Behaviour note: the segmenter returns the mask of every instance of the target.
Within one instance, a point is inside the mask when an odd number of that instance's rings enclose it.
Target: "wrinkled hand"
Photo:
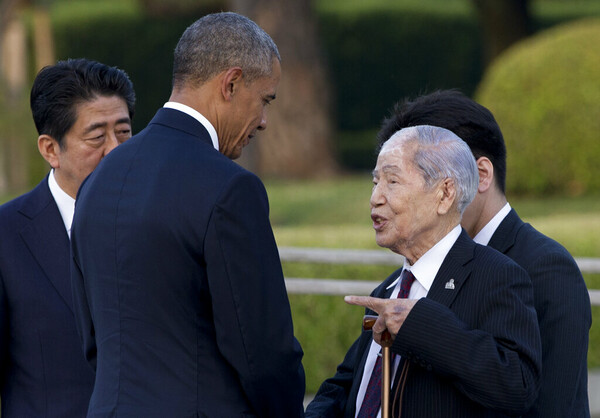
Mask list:
[[[344,299],[346,303],[365,307],[375,311],[379,316],[372,328],[374,341],[383,346],[390,346],[409,313],[418,300],[414,299],[386,299],[363,296],[346,296]],[[391,339],[385,339],[385,330],[391,335]]]

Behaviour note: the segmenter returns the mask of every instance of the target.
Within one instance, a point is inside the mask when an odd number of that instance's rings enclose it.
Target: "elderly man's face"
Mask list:
[[[437,206],[439,191],[438,187],[427,188],[422,175],[414,165],[412,161],[416,148],[416,144],[408,144],[384,147],[378,157],[377,164],[373,174],[373,189],[370,201],[372,221],[376,234],[376,241],[379,246],[390,249],[407,257],[412,262],[406,249],[418,248],[434,234],[438,225]]]

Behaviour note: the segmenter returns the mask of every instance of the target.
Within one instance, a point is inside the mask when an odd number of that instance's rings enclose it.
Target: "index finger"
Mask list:
[[[379,314],[383,311],[386,299],[378,298],[367,296],[345,296],[344,300],[347,304],[362,306],[370,309],[374,311]]]

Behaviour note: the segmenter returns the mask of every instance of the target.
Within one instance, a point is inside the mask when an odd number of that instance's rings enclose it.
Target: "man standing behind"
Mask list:
[[[40,71],[34,82],[31,93],[31,108],[38,134],[38,149],[52,169],[47,177],[32,191],[0,207],[0,393],[3,418],[20,417],[85,417],[93,385],[94,373],[84,359],[74,323],[70,274],[69,237],[76,193],[81,183],[104,156],[131,136],[131,119],[134,113],[135,97],[132,83],[122,70],[89,60],[79,59],[59,62]]]
[[[439,126],[454,132],[468,144],[476,158],[480,178],[478,192],[473,201],[466,209],[461,224],[476,242],[496,249],[510,257],[528,272],[533,284],[535,305],[542,339],[542,379],[539,397],[524,417],[562,418],[590,417],[587,384],[587,358],[589,331],[591,324],[591,309],[588,291],[578,266],[564,247],[523,222],[507,201],[505,194],[506,162],[506,149],[500,128],[489,110],[454,89],[432,93],[397,105],[390,118],[385,121],[379,135],[380,141],[385,141],[399,129],[424,124]]]
[[[233,12],[207,15],[187,28],[174,51],[173,91],[169,100],[147,127],[103,161],[80,189],[72,234],[74,303],[86,356],[96,369],[96,380],[88,414],[92,416],[173,417],[196,416],[219,417],[259,416],[264,417],[295,417],[303,414],[304,374],[301,363],[302,351],[293,334],[291,314],[278,253],[268,218],[268,198],[260,179],[233,162],[257,132],[266,128],[266,107],[274,100],[281,73],[279,51],[269,36],[252,21]]]

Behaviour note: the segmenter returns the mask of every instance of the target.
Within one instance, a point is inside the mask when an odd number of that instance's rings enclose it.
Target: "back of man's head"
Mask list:
[[[135,94],[132,83],[125,72],[115,67],[111,67],[101,63],[85,59],[69,59],[50,66],[44,67],[38,74],[33,84],[30,96],[30,104],[34,121],[39,135],[45,134],[51,136],[62,146],[63,138],[77,120],[76,105],[92,100],[100,96],[116,96],[124,100],[128,109],[129,117],[133,118],[135,107]]]
[[[495,119],[489,110],[456,90],[441,90],[430,94],[421,96],[413,100],[405,100],[396,104],[390,117],[385,119],[378,134],[379,143],[384,142],[400,129],[413,126],[424,125],[438,126],[452,131],[467,143],[476,159],[485,156],[492,162],[494,169],[494,177],[498,188],[504,195],[505,191],[506,167],[506,149],[502,133]]]
[[[234,67],[239,67],[243,70],[244,79],[246,83],[271,74],[274,57],[281,60],[277,47],[268,34],[253,21],[241,15],[230,12],[224,12],[206,15],[198,20],[186,29],[179,41],[174,52],[173,85],[175,89],[181,88],[187,85],[198,86],[225,70]]]

